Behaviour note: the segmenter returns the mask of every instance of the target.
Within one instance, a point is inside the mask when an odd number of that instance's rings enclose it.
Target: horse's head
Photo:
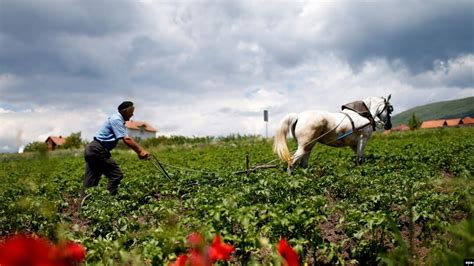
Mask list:
[[[393,111],[393,106],[389,103],[391,96],[390,94],[386,99],[382,97],[380,99],[379,97],[380,101],[376,106],[375,112],[373,116],[376,123],[381,124],[383,124],[385,130],[388,130],[392,128],[391,118],[391,114]]]

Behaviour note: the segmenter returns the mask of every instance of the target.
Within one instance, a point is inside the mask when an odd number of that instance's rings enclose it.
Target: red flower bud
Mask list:
[[[228,244],[222,243],[219,235],[216,235],[210,248],[208,252],[209,257],[212,262],[216,262],[218,260],[229,260],[230,256],[233,252],[234,251],[234,247]]]
[[[283,258],[285,259],[286,265],[291,266],[299,266],[299,261],[297,253],[294,250],[287,242],[285,239],[281,239],[278,246],[278,251]]]
[[[198,233],[194,232],[195,233],[190,234],[187,239],[188,243],[192,246],[190,247],[196,248],[200,247],[204,244],[204,240],[202,236]]]
[[[76,243],[71,242],[67,244],[66,245],[64,251],[64,257],[71,261],[76,262],[82,262],[85,258],[86,252],[85,248],[81,245]]]
[[[5,266],[28,265],[54,265],[53,261],[51,260],[50,255],[51,245],[46,241],[42,239],[30,236],[22,235],[16,235],[7,239],[0,244],[0,265]]]
[[[174,263],[171,263],[167,266],[186,266],[186,261],[187,263],[188,257],[185,255],[180,255]]]
[[[195,249],[193,249],[190,251],[189,258],[189,265],[192,266],[207,266],[211,264],[209,263],[208,263],[206,259],[203,255],[202,253]]]

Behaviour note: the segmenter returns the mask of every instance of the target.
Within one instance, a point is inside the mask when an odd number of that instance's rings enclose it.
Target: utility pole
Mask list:
[[[266,124],[266,138],[268,138],[268,111],[266,110],[264,110],[264,120]]]

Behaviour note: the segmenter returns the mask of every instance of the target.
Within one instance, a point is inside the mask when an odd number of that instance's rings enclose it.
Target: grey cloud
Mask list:
[[[471,1],[460,1],[450,2],[440,1],[421,2],[383,2],[379,3],[369,2],[363,3],[357,2],[347,5],[344,11],[347,15],[339,18],[341,22],[332,21],[335,25],[335,29],[339,31],[334,43],[341,53],[346,55],[354,66],[360,66],[363,61],[373,57],[386,58],[390,60],[401,60],[412,72],[417,73],[434,68],[433,62],[437,60],[444,60],[474,51],[474,43],[472,37],[474,35],[473,10]]]
[[[459,73],[456,73],[447,78],[445,82],[446,86],[451,87],[457,87],[465,89],[470,88],[472,88],[474,81],[473,68],[469,71],[468,69]]]
[[[171,89],[187,90],[193,84],[192,79],[188,76],[192,71],[188,65],[191,63],[190,58],[192,51],[192,46],[180,37],[175,37],[167,36],[154,39],[147,36],[138,36],[131,41],[131,49],[127,55],[127,61],[130,79],[132,83]]]
[[[474,82],[473,67],[474,69],[474,56],[470,55],[471,56],[463,56],[445,61],[438,61],[433,65],[435,66],[433,70],[424,72],[408,78],[407,82],[416,87],[427,88],[439,86],[443,86],[464,89],[472,89]]]
[[[0,100],[0,106],[8,105],[17,110],[22,110],[46,106],[63,107],[70,110],[80,108],[90,108],[96,106],[102,106],[102,103],[111,101],[115,103],[120,101],[124,97],[130,95],[130,90],[125,86],[118,89],[115,83],[90,79],[76,78],[67,78],[55,76],[36,76],[13,85],[0,88],[1,97]]]
[[[239,116],[250,117],[261,116],[263,115],[261,111],[254,111],[242,110],[234,108],[225,107],[217,110],[217,114],[218,113],[225,115]]]
[[[41,38],[36,45],[31,45],[15,41],[10,38],[6,38],[2,44],[3,50],[0,54],[0,71],[25,76],[31,76],[39,74],[54,74],[76,76],[83,76],[92,79],[100,78],[104,76],[108,70],[99,63],[100,57],[94,58],[87,54],[84,47],[78,47],[63,40],[52,38]]]
[[[160,124],[159,128],[158,129],[158,134],[160,134],[160,132],[173,132],[179,130],[180,126],[181,125],[171,124]]]
[[[161,35],[159,39],[154,39],[149,36],[142,35],[135,37],[131,43],[132,49],[127,56],[131,60],[137,60],[148,57],[162,57],[173,56],[181,53],[186,51],[187,49],[184,44],[169,38],[165,38],[161,37]]]
[[[211,20],[221,20],[220,26],[229,29],[236,25],[240,25],[239,32],[216,30],[212,36],[228,35],[259,44],[268,56],[264,62],[269,70],[277,67],[290,68],[315,61],[320,54],[335,54],[348,59],[355,70],[359,69],[365,61],[375,58],[385,58],[392,61],[402,61],[414,74],[433,69],[435,60],[444,60],[474,51],[474,35],[473,10],[471,1],[457,1],[453,2],[437,1],[425,2],[421,1],[399,2],[366,2],[356,1],[354,2],[307,2],[316,5],[315,11],[321,9],[324,14],[319,18],[320,25],[313,25],[317,22],[300,16],[304,10],[305,5],[281,3],[263,4],[254,9],[248,10],[249,6],[240,9],[238,19],[218,17],[211,16]],[[202,27],[198,18],[195,27]],[[319,30],[312,30],[319,27]]]
[[[272,118],[285,114],[290,107],[295,111],[310,105],[311,97],[315,98],[313,106],[317,108],[329,106],[323,100],[326,95],[346,96],[353,93],[349,87],[375,87],[380,78],[367,73],[345,72],[338,77],[339,66],[346,68],[348,61],[354,70],[363,69],[366,63],[375,58],[393,65],[381,75],[397,75],[392,84],[418,88],[442,88],[447,91],[452,87],[463,88],[467,91],[473,87],[472,71],[465,67],[444,75],[438,72],[432,75],[430,71],[437,71],[435,61],[441,60],[446,62],[463,54],[472,55],[474,30],[472,1],[407,1],[402,4],[394,1],[372,2],[317,2],[313,1],[303,2],[208,1],[163,3],[153,1],[149,7],[140,5],[138,1],[54,1],[0,0],[0,74],[9,73],[18,78],[19,82],[0,84],[0,106],[9,106],[14,110],[46,106],[65,106],[65,108],[98,107],[109,110],[124,98],[137,99],[154,106],[191,106],[200,100],[239,97],[235,92],[261,87],[280,90],[291,99],[286,103],[276,103],[270,110]],[[210,109],[221,115],[250,116],[262,116],[260,112],[240,110],[238,106],[219,109],[222,105]],[[285,84],[294,84],[293,89],[288,91]],[[309,5],[315,5],[314,10],[307,10]],[[359,73],[368,77],[359,79]],[[172,122],[169,130],[174,130]],[[209,113],[206,118],[213,119]]]
[[[2,29],[6,34],[14,38],[27,42],[42,36],[60,33],[71,34],[86,35],[95,37],[112,33],[125,32],[129,31],[136,27],[140,24],[140,12],[137,5],[133,1],[83,0],[71,0],[61,1],[49,0],[39,1],[17,0],[2,0],[0,12],[1,16],[0,20]]]
[[[157,27],[156,37],[137,35],[130,44],[132,48],[122,56],[128,68],[136,68],[143,58],[152,61],[145,71],[138,70],[132,78],[134,82],[150,80],[154,82],[164,80],[164,86],[171,87],[172,81],[166,82],[166,77],[179,79],[178,74],[193,78],[221,76],[234,80],[244,80],[248,74],[239,67],[246,62],[252,63],[252,58],[258,58],[264,70],[262,78],[271,78],[271,73],[281,68],[286,69],[318,60],[314,55],[335,53],[348,58],[356,70],[367,59],[378,57],[403,61],[414,73],[433,68],[433,60],[445,60],[456,55],[473,52],[474,25],[472,21],[472,5],[470,1],[459,1],[454,4],[442,2],[410,2],[403,4],[392,2],[348,2],[339,8],[329,9],[321,19],[325,22],[321,31],[314,33],[309,28],[306,36],[296,32],[306,32],[301,27],[312,27],[311,21],[302,24],[300,16],[305,4],[297,3],[264,3],[204,1],[188,4],[167,4],[168,13],[162,12],[156,16],[165,16],[176,32],[170,33],[148,22],[155,14],[140,9],[134,2],[120,1],[111,5],[109,1],[78,1],[60,2],[8,1],[3,3],[2,32],[7,38],[5,45],[9,53],[0,53],[0,61],[18,71],[38,71],[31,62],[39,63],[43,71],[64,71],[74,75],[81,75],[99,78],[110,74],[110,69],[120,64],[118,51],[108,51],[96,43],[104,53],[104,58],[92,58],[80,48],[57,40],[59,34],[95,36],[99,38],[121,32],[133,35],[132,29],[146,29],[150,34]],[[236,43],[241,40],[258,44],[264,52],[251,56],[236,50]],[[34,48],[29,45],[17,46],[23,35],[38,40]],[[22,23],[32,24],[32,31],[18,30],[23,27]],[[125,68],[114,74],[120,76],[131,70]],[[112,61],[101,68],[100,60]],[[70,53],[61,52],[67,49],[73,49]],[[81,54],[89,61],[81,61]],[[42,38],[52,34],[53,38]],[[317,3],[322,6],[329,3]]]
[[[0,48],[0,71],[23,75],[47,74],[54,73],[62,75],[81,76],[94,79],[108,75],[113,67],[119,65],[115,54],[110,55],[110,51],[114,52],[113,44],[107,43],[107,38],[111,38],[131,31],[140,25],[146,24],[142,18],[142,12],[134,2],[122,1],[97,1],[78,1],[74,0],[64,1],[45,1],[5,0],[0,3],[0,33],[2,50]]]
[[[15,139],[13,138],[4,138],[0,139],[0,153],[13,153],[18,151],[19,145],[18,147],[15,143]]]

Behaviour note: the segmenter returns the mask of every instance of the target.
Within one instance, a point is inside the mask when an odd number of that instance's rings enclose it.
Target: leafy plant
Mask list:
[[[251,166],[276,161],[271,149],[271,141],[257,137],[236,135],[225,138],[209,138],[197,139],[177,137],[149,143],[149,149],[163,164],[173,180],[166,179],[149,161],[139,161],[127,151],[113,150],[113,156],[125,174],[116,197],[110,196],[106,189],[107,178],[103,177],[99,186],[88,190],[89,195],[79,210],[79,197],[84,169],[84,159],[73,151],[54,151],[45,156],[30,154],[0,156],[0,236],[4,237],[15,232],[29,232],[44,236],[53,241],[59,238],[58,230],[69,238],[77,240],[87,248],[86,264],[158,265],[175,260],[180,253],[187,254],[186,237],[193,232],[207,232],[202,236],[210,241],[217,233],[235,248],[231,263],[259,265],[278,264],[281,260],[270,243],[277,243],[284,236],[298,254],[301,262],[311,264],[419,264],[466,255],[466,245],[470,245],[471,227],[465,222],[456,226],[463,218],[471,222],[474,161],[472,135],[474,128],[449,128],[441,130],[421,130],[389,135],[376,134],[366,148],[366,164],[354,167],[352,150],[318,146],[313,151],[309,169],[296,171],[291,177],[286,174],[283,162],[277,169],[268,169],[248,174],[234,174],[246,168],[247,154]],[[432,250],[429,256],[421,256],[420,251]],[[296,146],[293,139],[289,147]]]
[[[419,128],[421,126],[421,122],[418,118],[418,116],[417,118],[414,112],[411,117],[408,121],[408,125],[410,129],[410,130],[414,130]]]
[[[71,133],[69,136],[65,138],[65,142],[63,146],[63,148],[68,149],[74,149],[81,148],[83,145],[84,144],[82,139],[81,138],[81,132],[74,132],[76,133]]]

